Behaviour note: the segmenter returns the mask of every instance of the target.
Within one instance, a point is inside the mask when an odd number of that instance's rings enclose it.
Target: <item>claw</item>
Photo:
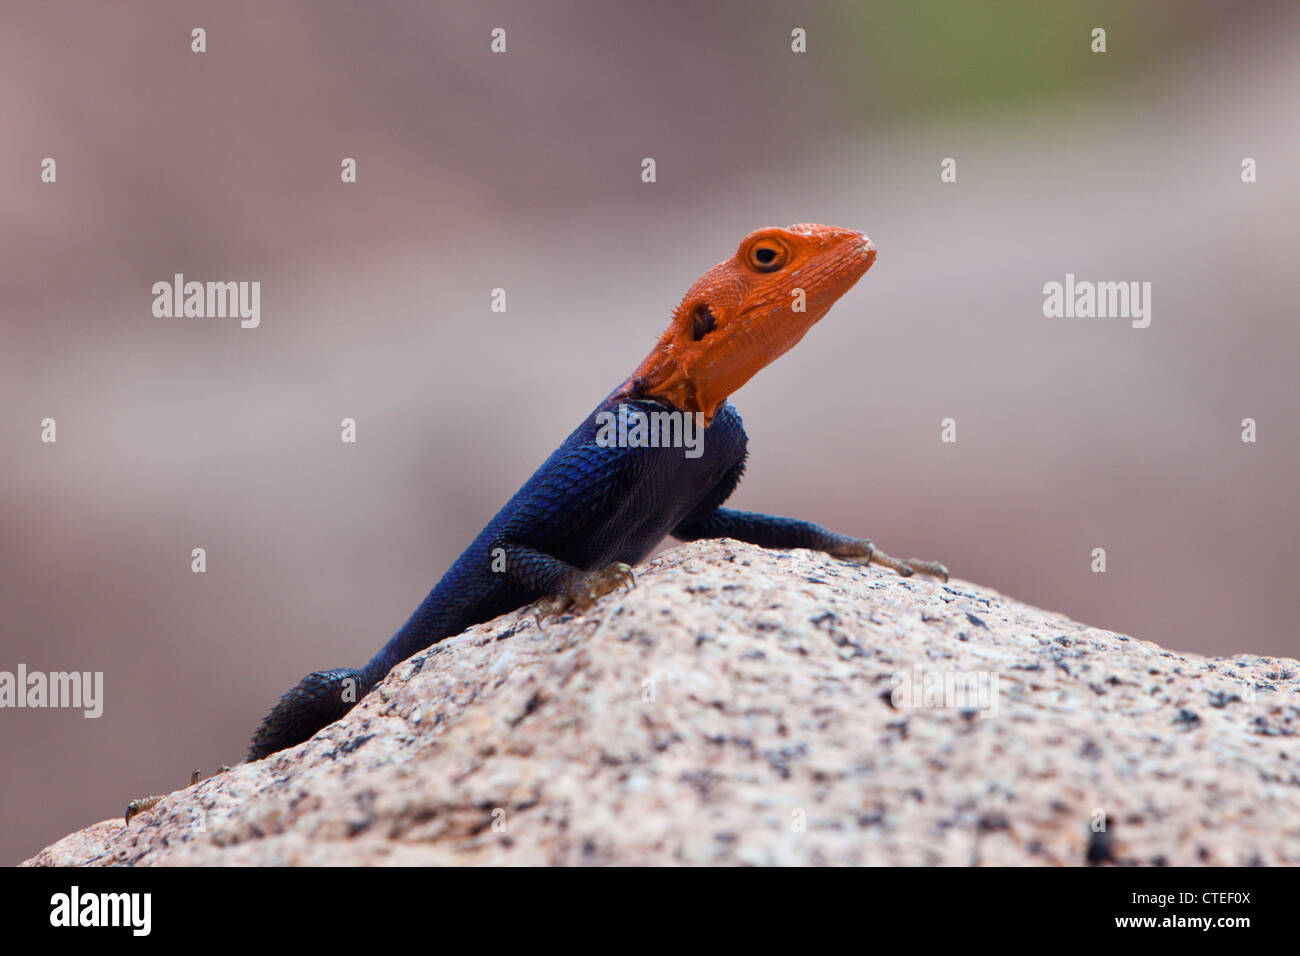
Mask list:
[[[164,799],[164,795],[154,795],[149,797],[133,800],[128,804],[123,821],[128,828],[132,818],[140,813],[144,812],[151,809]]]
[[[636,582],[634,574],[630,566],[622,562],[618,562],[610,566],[611,572],[617,580],[617,584],[623,586],[625,590],[630,590],[635,587]]]
[[[893,570],[901,576],[905,577],[909,577],[914,573],[914,569],[906,562],[892,557],[879,550],[874,550],[870,560],[866,563],[875,563]]]
[[[531,613],[539,630],[545,631],[545,621],[549,618],[558,616],[567,608],[568,603],[565,599],[557,597],[542,598],[533,605]]]

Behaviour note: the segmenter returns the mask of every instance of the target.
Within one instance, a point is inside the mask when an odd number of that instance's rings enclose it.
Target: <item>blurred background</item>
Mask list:
[[[958,576],[1095,625],[1200,654],[1297,655],[1297,293],[1299,9],[1295,3],[708,3],[83,3],[6,4],[0,16],[0,448],[0,669],[104,671],[106,706],[98,721],[69,710],[0,711],[0,862],[15,863],[68,832],[241,757],[269,705],[310,669],[362,664],[385,642],[489,517],[652,345],[689,283],[759,227],[814,220],[865,230],[879,246],[879,263],[806,339],[734,397],[751,435],[751,464],[734,506],[803,517],[872,538],[892,553],[943,559]],[[151,286],[180,272],[192,280],[261,281],[261,328],[243,331],[235,319],[155,319]],[[1152,321],[1043,318],[1043,284],[1079,279],[1152,282]],[[357,159],[358,183],[340,183],[342,157]],[[358,443],[340,442],[341,418],[357,419]],[[41,444],[40,421],[56,418],[58,444]],[[491,28],[506,28],[506,54],[489,52]],[[1239,440],[1244,417],[1258,420],[1258,443]],[[42,158],[57,160],[57,184],[40,182]],[[207,53],[190,53],[192,28],[207,30]],[[1090,52],[1092,28],[1107,29],[1107,53]],[[492,288],[507,289],[507,313],[490,312]],[[207,549],[207,573],[190,572],[192,548]],[[955,418],[958,442],[940,443],[940,421]],[[1257,160],[1258,183],[1242,184],[1242,158]],[[642,158],[657,160],[657,183],[640,181]],[[957,160],[957,182],[939,181],[944,157]],[[791,52],[793,28],[807,30],[807,53]],[[1107,574],[1090,571],[1096,547],[1107,549]]]

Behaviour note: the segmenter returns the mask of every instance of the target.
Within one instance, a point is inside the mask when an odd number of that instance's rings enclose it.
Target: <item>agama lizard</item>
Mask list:
[[[400,661],[473,625],[548,597],[553,609],[587,607],[619,585],[632,585],[631,565],[641,560],[667,535],[683,540],[728,537],[769,548],[809,548],[861,563],[877,562],[906,576],[918,571],[947,580],[947,569],[937,562],[892,559],[864,539],[839,534],[807,521],[721,508],[740,480],[747,456],[747,439],[738,413],[726,399],[763,367],[791,349],[873,265],[877,252],[871,240],[857,231],[814,224],[756,230],[743,239],[735,255],[713,267],[689,289],[655,347],[638,368],[589,415],[487,525],[384,648],[363,668],[313,672],[282,697],[255,734],[248,757],[253,761],[305,740],[345,714]],[[626,412],[700,414],[704,428],[700,452],[691,458],[682,448],[605,441],[601,423]]]

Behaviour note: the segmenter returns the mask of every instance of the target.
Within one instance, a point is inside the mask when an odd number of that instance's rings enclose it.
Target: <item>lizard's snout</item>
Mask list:
[[[866,255],[868,260],[867,264],[869,268],[874,262],[876,258],[877,252],[875,244],[869,237],[862,235],[862,248]]]

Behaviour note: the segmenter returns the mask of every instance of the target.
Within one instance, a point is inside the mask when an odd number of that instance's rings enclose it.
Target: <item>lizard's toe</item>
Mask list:
[[[949,579],[949,572],[945,565],[936,561],[927,561],[913,558],[909,558],[904,563],[910,570],[921,573],[940,579],[946,583]]]
[[[539,630],[544,630],[546,621],[561,614],[569,607],[571,602],[566,596],[544,597],[532,606],[531,614]]]
[[[857,539],[848,539],[848,543],[831,552],[834,556],[851,563],[862,565],[869,565],[873,560],[877,552],[871,539],[859,538]]]
[[[151,809],[164,799],[166,795],[155,795],[147,797],[132,800],[128,805],[124,815],[124,824],[129,827],[132,818],[141,813]]]
[[[935,577],[947,582],[949,578],[948,569],[940,562],[911,558],[905,560],[892,557],[876,548],[869,539],[855,539],[850,546],[837,552],[837,556],[855,563],[865,565],[874,564],[891,569],[901,576],[909,577],[916,573],[920,573]]]
[[[634,574],[630,566],[621,562],[617,562],[606,569],[615,579],[615,586],[621,586],[626,589],[629,590],[635,587],[636,582]]]

